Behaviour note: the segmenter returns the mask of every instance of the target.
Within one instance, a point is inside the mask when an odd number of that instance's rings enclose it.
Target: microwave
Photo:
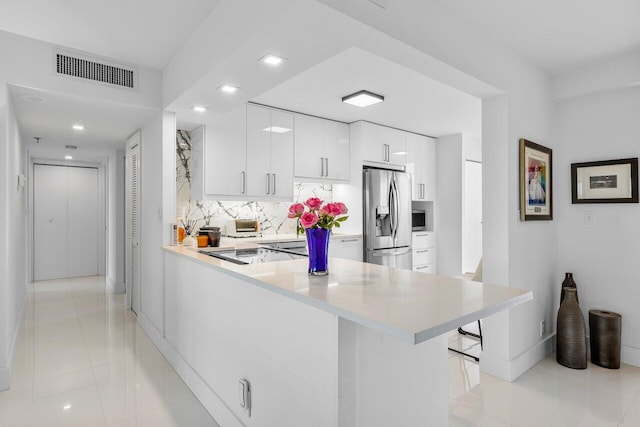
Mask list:
[[[427,214],[426,210],[416,209],[412,209],[412,231],[424,231],[428,228],[426,227],[427,221]]]

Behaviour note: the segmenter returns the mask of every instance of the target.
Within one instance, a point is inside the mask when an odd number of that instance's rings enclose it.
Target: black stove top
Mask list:
[[[261,247],[262,248],[248,249],[241,249],[225,251],[219,251],[215,252],[211,251],[199,251],[200,253],[237,264],[242,265],[288,260],[306,258],[306,255],[279,250]]]

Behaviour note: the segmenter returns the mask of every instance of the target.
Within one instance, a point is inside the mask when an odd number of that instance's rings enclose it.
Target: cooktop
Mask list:
[[[225,251],[218,251],[214,252],[201,250],[200,253],[237,264],[242,265],[288,260],[306,258],[306,256],[301,254],[261,247],[262,248],[246,249],[240,249]]]

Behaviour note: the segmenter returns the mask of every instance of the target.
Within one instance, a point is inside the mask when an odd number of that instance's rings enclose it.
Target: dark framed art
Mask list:
[[[552,150],[548,148],[524,139],[520,139],[520,217],[521,221],[537,220],[553,220],[552,199]]]
[[[623,159],[578,163],[571,164],[572,198],[572,204],[589,203],[639,203],[638,188],[638,158]]]

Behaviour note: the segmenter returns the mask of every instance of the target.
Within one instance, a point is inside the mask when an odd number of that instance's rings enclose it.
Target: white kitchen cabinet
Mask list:
[[[293,195],[293,113],[251,105],[247,105],[247,139],[246,143],[247,151],[247,196],[281,199],[291,199]]]
[[[418,271],[432,274],[436,274],[437,265],[436,252],[436,237],[433,231],[412,232],[412,267],[413,271]]]
[[[426,200],[431,201],[435,200],[436,186],[436,149],[435,140],[429,137],[407,132],[406,135],[406,170],[412,177],[412,199],[416,201]]]
[[[329,179],[345,181],[349,179],[349,128],[347,124],[326,119],[323,119],[302,114],[295,114],[295,176],[302,178]]]
[[[359,122],[361,125],[361,136],[363,144],[363,160],[384,163],[399,165],[405,165],[406,157],[406,147],[405,136],[406,132],[396,129],[367,122]]]
[[[246,160],[247,156],[246,133],[246,107],[242,106],[231,113],[215,124],[206,126],[204,145],[202,149],[203,152],[201,156],[204,166],[201,170],[205,177],[192,176],[193,180],[204,179],[204,194],[192,194],[191,200],[204,199],[207,195],[224,196],[246,196],[246,179],[247,169]],[[198,161],[198,152],[193,152],[192,157],[194,163]]]
[[[363,261],[363,244],[362,237],[356,236],[332,236],[329,245],[329,256],[334,257],[348,259],[356,261]]]

